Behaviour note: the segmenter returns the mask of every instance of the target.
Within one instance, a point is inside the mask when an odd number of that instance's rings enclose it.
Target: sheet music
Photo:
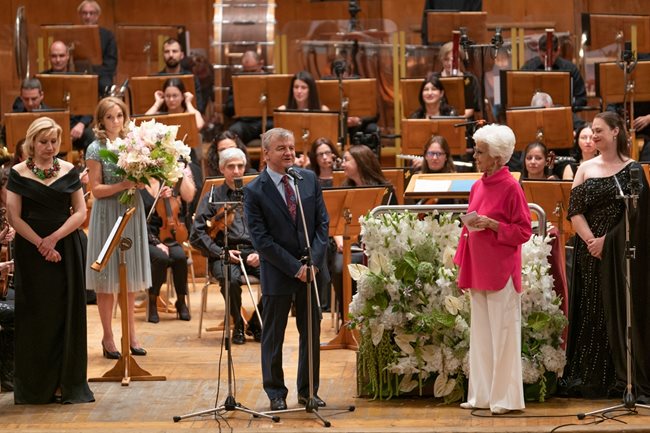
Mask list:
[[[97,263],[103,263],[104,259],[105,256],[109,248],[111,243],[109,242],[105,242],[101,250],[97,259],[96,260]],[[122,215],[123,216],[119,216],[114,225],[107,239],[113,239],[119,227],[124,216]]]
[[[412,192],[446,192],[450,189],[452,181],[450,180],[442,180],[420,179],[416,179],[415,185]]]

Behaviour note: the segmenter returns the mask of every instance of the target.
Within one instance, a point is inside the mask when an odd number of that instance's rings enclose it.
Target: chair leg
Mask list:
[[[210,283],[209,277],[206,276],[205,283],[201,291],[201,303],[200,308],[199,319],[198,338],[201,338],[202,334],[202,329],[203,315],[206,310],[207,304],[207,299],[208,287]]]

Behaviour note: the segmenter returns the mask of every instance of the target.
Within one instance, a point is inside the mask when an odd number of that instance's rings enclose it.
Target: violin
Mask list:
[[[0,298],[6,298],[9,289],[12,285],[13,277],[13,265],[9,263],[9,265],[0,270]],[[0,231],[2,231],[9,226],[8,221],[6,215],[6,208],[0,208]],[[7,244],[6,257],[7,261],[10,262],[12,261],[11,252],[11,246]]]
[[[180,244],[188,240],[188,233],[185,224],[179,220],[179,215],[181,207],[181,198],[176,194],[171,197],[160,198],[156,204],[156,211],[162,220],[162,224],[160,231],[159,238],[164,241],[173,240]]]
[[[234,220],[236,208],[241,205],[237,204],[238,205],[227,205],[218,210],[216,214],[206,222],[207,228],[207,234],[214,240],[217,236],[217,235],[225,230],[226,226],[230,226]],[[227,212],[227,216],[225,219],[224,217]]]

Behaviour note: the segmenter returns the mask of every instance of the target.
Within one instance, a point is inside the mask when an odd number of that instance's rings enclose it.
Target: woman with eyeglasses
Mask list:
[[[331,188],[333,185],[333,172],[340,160],[340,155],[335,145],[327,137],[320,137],[313,142],[310,150],[308,153],[310,164],[309,168],[316,173],[322,188]]]

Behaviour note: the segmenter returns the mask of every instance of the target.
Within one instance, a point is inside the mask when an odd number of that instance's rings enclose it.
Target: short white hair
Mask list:
[[[513,130],[506,125],[490,124],[479,129],[474,133],[473,138],[475,142],[482,142],[486,144],[488,148],[488,154],[495,158],[499,158],[502,164],[507,163],[510,159],[514,150],[516,139]]]
[[[229,162],[236,159],[242,161],[245,166],[247,162],[245,153],[241,149],[237,148],[228,148],[219,152],[219,169],[222,171]]]
[[[553,102],[552,98],[548,93],[542,92],[536,92],[532,97],[530,105],[534,107],[544,107],[548,108],[553,106]]]

